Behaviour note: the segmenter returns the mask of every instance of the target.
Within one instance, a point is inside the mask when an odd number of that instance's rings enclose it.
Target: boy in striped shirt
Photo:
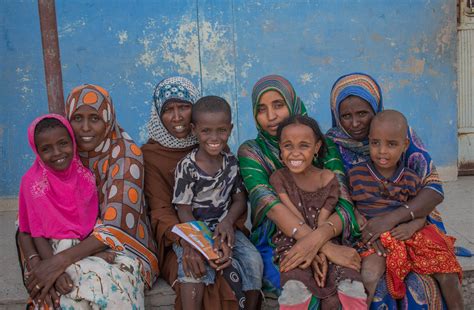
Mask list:
[[[361,253],[362,259],[362,266],[361,273],[368,295],[368,306],[372,301],[376,287],[379,280],[387,270],[387,286],[390,293],[396,299],[403,298],[405,294],[404,278],[411,270],[421,274],[432,274],[437,278],[436,274],[443,274],[444,279],[441,288],[449,309],[454,309],[463,304],[460,284],[461,268],[454,255],[454,238],[446,236],[433,225],[425,225],[426,217],[415,218],[414,212],[410,211],[413,220],[398,225],[391,230],[382,234],[373,244],[366,244],[372,248]],[[359,223],[364,223],[374,217],[385,215],[400,207],[410,209],[407,203],[416,196],[422,185],[420,177],[412,170],[406,167],[400,159],[410,144],[407,135],[408,127],[406,118],[400,112],[392,110],[386,110],[375,115],[371,123],[369,135],[369,143],[370,161],[354,166],[348,173],[351,195],[356,207],[356,216]],[[456,298],[447,298],[455,295]]]

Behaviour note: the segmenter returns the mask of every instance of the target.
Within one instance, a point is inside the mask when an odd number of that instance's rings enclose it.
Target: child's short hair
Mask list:
[[[34,132],[34,137],[36,138],[37,135],[42,132],[46,130],[46,129],[50,129],[58,127],[63,127],[61,128],[67,129],[61,122],[61,121],[55,118],[51,118],[49,117],[41,120],[36,126]]]
[[[406,117],[400,112],[396,110],[392,110],[388,109],[380,112],[376,114],[373,118],[371,122],[371,127],[373,125],[372,124],[376,124],[379,122],[387,123],[391,123],[392,125],[401,126],[401,128],[407,135],[408,133],[408,123]]]
[[[326,153],[327,148],[324,136],[316,120],[308,116],[300,115],[294,115],[289,117],[279,124],[277,131],[277,137],[280,141],[283,129],[288,126],[292,124],[299,124],[304,125],[312,129],[315,135],[316,141],[321,141],[321,146],[318,152],[318,156],[319,158],[323,157]]]
[[[212,113],[221,112],[225,113],[228,118],[229,122],[231,122],[231,109],[229,103],[224,99],[218,96],[206,96],[201,98],[193,105],[192,110],[192,123],[196,123],[200,113],[206,113],[204,112]]]

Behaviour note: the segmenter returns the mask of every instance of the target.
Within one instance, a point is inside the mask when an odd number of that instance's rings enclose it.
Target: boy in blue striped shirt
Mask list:
[[[404,278],[410,270],[422,274],[433,274],[440,284],[441,290],[449,309],[459,309],[463,306],[460,282],[456,273],[461,274],[461,269],[454,253],[454,239],[445,235],[433,225],[425,226],[426,218],[415,218],[414,212],[410,211],[413,220],[398,225],[389,232],[383,233],[373,245],[367,244],[371,249],[361,253],[362,259],[361,275],[368,294],[368,306],[372,301],[376,287],[379,280],[387,269],[387,286],[390,293],[396,299],[402,298],[405,294]],[[412,170],[404,166],[400,159],[408,147],[409,143],[407,136],[408,127],[406,118],[400,112],[392,110],[386,110],[377,114],[372,120],[369,135],[369,141],[370,161],[356,165],[348,173],[351,196],[356,208],[356,216],[362,224],[371,218],[385,215],[400,207],[410,208],[407,203],[416,196],[422,186],[420,177]],[[386,248],[390,251],[387,255]],[[438,280],[443,276],[443,281]]]

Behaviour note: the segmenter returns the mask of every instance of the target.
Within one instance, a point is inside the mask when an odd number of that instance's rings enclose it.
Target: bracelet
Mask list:
[[[295,238],[295,236],[298,230],[298,228],[294,227],[292,230],[291,238],[292,237],[294,240]],[[306,223],[302,221],[299,221],[298,224],[300,227],[304,225]]]
[[[410,211],[410,215],[412,220],[415,220],[415,216],[413,211]],[[402,206],[406,208],[408,210],[410,210],[410,206],[406,204],[402,204]]]
[[[27,258],[27,261],[29,261],[35,257],[37,257],[41,256],[37,253],[35,253],[31,255]]]
[[[298,230],[298,228],[294,227],[291,234],[291,238],[295,239],[295,236]]]
[[[324,223],[330,225],[333,230],[334,234],[334,238],[337,234],[337,231],[334,224],[332,222],[328,221],[327,221]]]

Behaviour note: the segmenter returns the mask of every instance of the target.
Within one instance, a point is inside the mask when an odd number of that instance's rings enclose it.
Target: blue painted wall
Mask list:
[[[456,167],[457,155],[456,73],[455,69],[456,35],[455,2],[446,0],[388,1],[363,0],[357,1],[232,1],[228,0],[132,1],[63,1],[56,3],[65,97],[74,86],[84,83],[96,83],[109,90],[117,107],[119,122],[140,144],[146,141],[145,124],[148,118],[154,85],[165,77],[178,74],[191,78],[204,93],[222,95],[232,103],[236,127],[232,138],[232,149],[256,134],[250,106],[251,89],[256,80],[266,74],[277,73],[286,76],[294,85],[297,92],[309,108],[310,115],[316,117],[325,129],[330,127],[329,96],[331,84],[342,74],[354,71],[365,71],[376,77],[383,87],[385,106],[403,111],[431,151],[438,167]],[[12,1],[0,1],[1,108],[0,113],[0,196],[16,196],[21,175],[27,170],[33,159],[26,137],[26,128],[33,118],[47,111],[39,20],[36,0]]]

